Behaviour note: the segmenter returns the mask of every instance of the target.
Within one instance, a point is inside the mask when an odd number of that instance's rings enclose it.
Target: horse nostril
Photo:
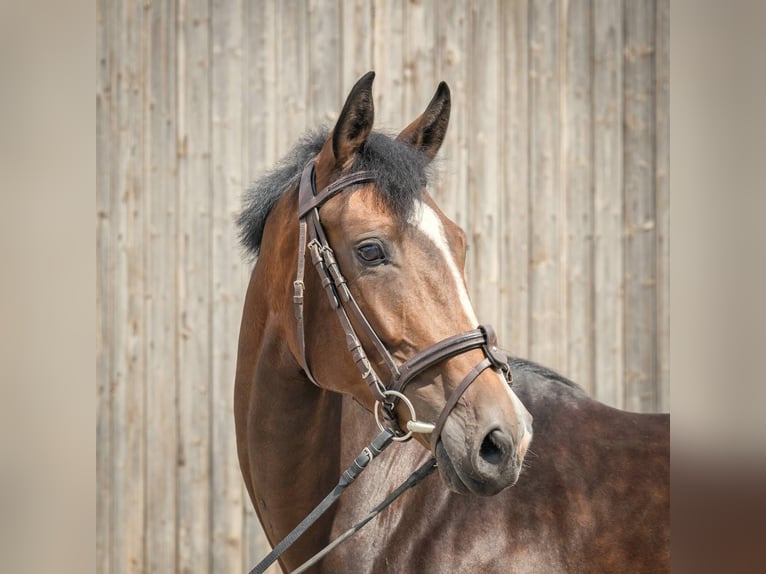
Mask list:
[[[489,464],[496,465],[502,461],[505,455],[505,451],[503,447],[502,433],[497,428],[486,435],[481,444],[479,454],[481,458]]]

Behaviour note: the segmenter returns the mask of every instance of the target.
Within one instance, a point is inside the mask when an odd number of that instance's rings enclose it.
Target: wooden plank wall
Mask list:
[[[303,130],[335,118],[352,83],[367,70],[376,69],[376,116],[379,128],[399,130],[422,110],[442,78],[450,84],[454,100],[451,127],[440,159],[441,177],[433,192],[443,209],[466,230],[469,239],[468,280],[480,319],[495,324],[502,342],[513,353],[559,369],[607,404],[643,412],[669,409],[669,351],[668,0],[627,1],[621,0],[291,0],[280,2],[237,0],[101,0],[97,1],[97,318],[100,337],[97,348],[97,572],[241,572],[266,551],[266,542],[242,486],[236,459],[231,404],[238,324],[249,267],[242,261],[233,223],[244,187],[285,153]]]

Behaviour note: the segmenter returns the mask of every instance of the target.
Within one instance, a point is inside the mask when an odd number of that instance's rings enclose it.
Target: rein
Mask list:
[[[310,381],[321,388],[311,372],[307,358],[304,319],[304,304],[306,256],[307,250],[331,306],[335,311],[346,337],[346,344],[363,379],[368,384],[375,400],[374,416],[381,432],[355,459],[341,477],[337,485],[314,510],[279,543],[249,574],[261,574],[283,554],[340,496],[345,489],[361,474],[368,464],[394,442],[408,441],[414,433],[430,434],[431,447],[434,452],[442,430],[448,416],[466,390],[484,370],[491,368],[503,374],[509,385],[513,382],[507,355],[498,348],[494,330],[488,324],[447,338],[416,354],[402,364],[398,364],[379,337],[354,298],[340,269],[321,222],[318,210],[326,201],[349,187],[376,181],[374,172],[364,171],[342,176],[317,193],[315,182],[314,159],[304,167],[299,184],[298,216],[299,222],[299,245],[293,298],[295,311],[300,364]],[[485,356],[463,379],[448,398],[435,423],[418,421],[413,404],[404,394],[406,386],[417,376],[434,365],[474,349],[481,349]],[[430,458],[364,518],[299,567],[294,573],[303,572],[360,529],[407,490],[416,485],[437,468],[435,458]],[[387,387],[370,362],[352,321],[352,316],[389,370]],[[410,416],[405,433],[399,425],[394,410],[400,401],[405,404]],[[382,411],[386,426],[378,412]]]
[[[371,461],[382,453],[393,442],[394,434],[388,430],[384,430],[366,447],[360,453],[342,475],[336,487],[265,557],[251,570],[249,574],[262,574],[312,525],[333,505],[346,489],[365,469]],[[422,480],[436,469],[436,459],[430,458],[427,462],[410,475],[402,484],[377,506],[363,519],[337,538],[295,570],[291,574],[303,572],[359,530],[396,499],[409,489],[415,486]]]

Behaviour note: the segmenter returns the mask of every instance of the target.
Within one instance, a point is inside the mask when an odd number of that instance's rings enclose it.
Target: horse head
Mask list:
[[[443,481],[455,492],[493,495],[516,482],[531,438],[531,416],[512,390],[492,334],[480,326],[467,291],[464,274],[466,234],[439,209],[428,191],[429,165],[442,145],[450,116],[450,90],[443,82],[425,111],[394,138],[373,131],[372,71],[359,80],[351,91],[335,125],[301,179],[298,210],[301,217],[309,218],[309,237],[301,230],[295,299],[301,304],[299,324],[290,338],[289,347],[310,378],[327,391],[349,394],[376,416],[381,403],[389,407],[390,424],[405,430],[409,420],[432,421],[413,436],[426,448],[434,451]],[[290,248],[274,250],[283,253],[293,251],[297,227],[280,232],[291,237]],[[413,366],[424,353],[428,356],[418,369]],[[390,393],[393,384],[402,394]],[[308,268],[303,279],[301,266]]]

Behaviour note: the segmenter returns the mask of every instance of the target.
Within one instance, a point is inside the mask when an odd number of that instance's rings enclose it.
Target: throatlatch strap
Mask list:
[[[314,378],[308,365],[306,350],[304,320],[304,301],[305,285],[304,281],[305,269],[305,258],[307,238],[307,224],[304,218],[299,221],[299,243],[296,279],[294,282],[294,295],[293,299],[296,319],[297,323],[296,327],[299,352],[301,366],[311,382],[318,387],[321,387]]]

